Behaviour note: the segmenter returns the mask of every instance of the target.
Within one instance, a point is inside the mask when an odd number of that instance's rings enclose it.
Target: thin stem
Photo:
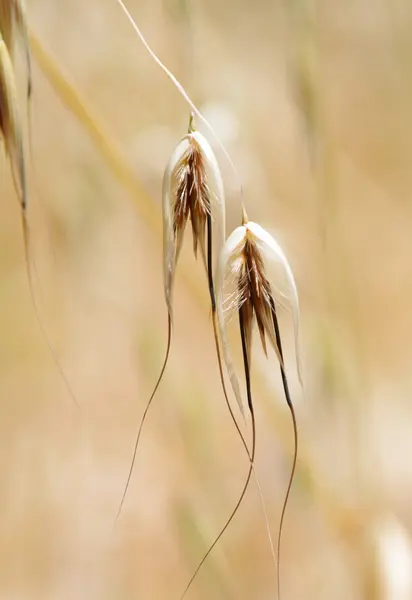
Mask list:
[[[253,464],[255,449],[255,422],[253,414],[252,417],[252,453],[251,460],[246,481],[241,494],[237,503],[226,523],[204,556],[192,576],[179,600],[183,600],[201,568],[212,551],[223,535],[235,516],[243,500],[247,490],[250,480],[253,468]]]
[[[170,79],[189,106],[196,115],[206,126],[215,139],[228,161],[235,175],[239,187],[241,198],[243,198],[243,187],[233,162],[228,152],[218,136],[209,122],[197,108],[182,85],[175,76],[162,62],[151,48],[122,0],[116,0],[124,12],[130,23],[148,52],[156,63]]]
[[[251,395],[250,376],[246,349],[244,329],[242,310],[239,311],[239,318],[243,352],[247,391],[248,403],[251,414],[252,424],[252,452],[250,453],[243,435],[238,425],[229,402],[225,385],[224,380],[220,350],[217,332],[215,295],[212,272],[212,241],[211,218],[208,214],[207,226],[208,252],[207,251],[209,289],[211,298],[213,327],[220,374],[221,381],[227,405],[233,421],[250,460],[249,468],[246,480],[241,493],[234,509],[221,530],[201,560],[189,581],[179,600],[183,600],[190,588],[199,571],[225,532],[235,516],[244,498],[249,485],[252,472],[254,469],[254,463],[256,443],[256,437],[255,420]]]
[[[246,347],[242,309],[239,310],[239,319],[242,342],[243,357],[244,363],[246,383],[248,403],[251,414],[252,426],[252,450],[250,460],[250,464],[246,480],[240,496],[237,503],[230,516],[199,564],[186,587],[180,599],[183,600],[190,587],[201,568],[208,557],[229,526],[237,512],[245,496],[251,477],[255,455],[256,443],[256,436],[255,419],[252,401],[250,377]]]
[[[275,564],[277,564],[277,559],[272,538],[268,516],[264,499],[257,472],[254,464],[252,461],[251,455],[243,434],[241,431],[228,398],[226,387],[224,379],[222,363],[217,330],[216,313],[215,311],[212,315],[214,333],[221,383],[225,399],[230,415],[250,462],[252,463],[255,480],[256,485],[260,499],[265,523],[265,525],[272,556]]]
[[[30,246],[29,227],[27,211],[22,207],[22,223],[26,269],[30,294],[36,318],[39,328],[48,347],[50,354],[70,396],[77,409],[81,408],[59,361],[55,350],[49,339],[41,319],[34,291],[31,267],[32,264],[36,273],[36,268],[34,260],[30,256]]]
[[[289,407],[292,419],[294,436],[294,453],[291,472],[282,508],[279,529],[277,549],[278,563],[278,596],[279,600],[281,596],[280,591],[280,557],[281,537],[285,513],[295,473],[297,460],[298,448],[298,435],[296,418],[294,409],[289,390],[288,383],[284,367],[284,363],[282,346],[280,333],[275,305],[272,295],[270,299],[273,323],[275,332],[276,341],[281,359],[280,366],[282,381],[286,400]]]
[[[137,434],[134,447],[133,455],[122,497],[114,523],[113,530],[115,529],[118,520],[121,513],[125,498],[128,490],[137,454],[138,446],[143,427],[151,405],[164,374],[168,361],[171,346],[172,326],[170,313],[168,315],[168,335],[166,352],[162,368],[152,393],[144,411]]]
[[[266,530],[272,556],[275,564],[277,564],[277,559],[273,542],[268,516],[264,499],[257,472],[248,447],[243,434],[241,431],[228,398],[224,377],[220,350],[218,338],[218,334],[216,318],[216,311],[213,311],[212,316],[215,343],[221,383],[227,407],[230,413],[231,418],[234,424],[243,446],[252,465],[256,485],[261,503]]]

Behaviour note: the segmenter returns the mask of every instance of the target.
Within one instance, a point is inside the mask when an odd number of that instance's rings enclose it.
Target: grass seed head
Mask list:
[[[172,301],[175,270],[181,249],[187,222],[191,221],[194,254],[197,258],[198,247],[207,272],[208,245],[206,238],[208,221],[213,224],[213,241],[217,249],[216,256],[223,245],[225,225],[225,210],[223,184],[216,158],[209,144],[204,136],[194,129],[193,115],[191,115],[188,132],[179,142],[172,153],[164,174],[163,185],[164,283],[165,295],[169,313],[172,316]]]
[[[221,253],[216,281],[218,320],[225,361],[234,392],[240,407],[243,413],[243,404],[238,381],[230,354],[226,331],[227,315],[233,312],[241,313],[243,323],[249,366],[251,362],[251,348],[253,327],[256,320],[265,355],[267,352],[267,341],[268,339],[282,364],[282,360],[276,337],[273,321],[273,315],[279,294],[284,295],[279,289],[279,282],[270,277],[269,268],[272,263],[276,263],[282,267],[288,290],[287,296],[293,313],[294,321],[297,365],[299,377],[301,372],[298,345],[299,308],[297,292],[293,274],[284,253],[272,236],[256,223],[249,222],[245,211],[243,210],[242,225],[234,230],[227,240]]]

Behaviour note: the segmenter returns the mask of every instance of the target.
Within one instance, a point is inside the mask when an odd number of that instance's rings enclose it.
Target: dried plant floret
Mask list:
[[[190,120],[188,133],[180,141],[175,148],[167,165],[163,181],[163,230],[164,234],[163,247],[163,264],[165,296],[169,313],[172,318],[173,312],[173,292],[175,273],[187,223],[190,219],[192,228],[193,244],[195,257],[199,246],[206,271],[216,269],[216,265],[209,265],[211,254],[217,256],[224,242],[225,222],[225,209],[223,184],[216,158],[206,138],[199,132],[194,130],[193,115]]]
[[[21,208],[23,234],[26,264],[30,293],[38,324],[46,342],[52,358],[74,403],[78,408],[78,403],[59,361],[42,323],[36,301],[32,282],[29,233],[27,189],[25,158],[20,116],[18,106],[17,90],[13,66],[8,48],[4,40],[0,36],[0,134],[10,161],[13,179],[19,199]],[[0,4],[3,10],[5,2]]]
[[[235,372],[227,338],[226,328],[228,317],[232,312],[241,311],[244,319],[245,333],[249,365],[251,358],[251,342],[253,323],[257,323],[264,351],[267,355],[266,336],[276,353],[279,360],[283,363],[273,324],[273,308],[287,297],[292,310],[294,325],[297,370],[301,381],[301,368],[299,352],[299,304],[296,286],[292,271],[282,249],[273,237],[259,225],[249,221],[244,213],[243,224],[234,230],[227,240],[221,254],[216,280],[218,321],[225,361],[234,392],[240,408],[243,413],[243,403],[238,379]],[[269,281],[270,266],[275,263],[283,269],[284,281]],[[228,281],[234,286],[234,292],[226,293],[226,285]],[[288,291],[282,291],[284,282]]]

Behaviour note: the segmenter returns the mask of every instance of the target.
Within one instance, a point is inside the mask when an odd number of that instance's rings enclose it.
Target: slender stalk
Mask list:
[[[272,295],[270,299],[272,313],[273,325],[274,325],[276,341],[281,359],[280,367],[282,380],[286,401],[290,410],[293,425],[294,439],[294,452],[291,471],[287,488],[282,508],[279,529],[277,548],[278,564],[277,562],[278,596],[279,600],[281,599],[280,588],[280,556],[281,538],[285,513],[295,473],[297,460],[298,448],[298,435],[296,418],[294,409],[290,394],[288,383],[285,371],[282,346],[280,333],[275,305]]]
[[[218,333],[216,317],[216,312],[212,314],[214,334],[221,383],[226,403],[228,409],[233,423],[236,429],[249,460],[251,462],[255,479],[257,489],[261,503],[264,520],[270,548],[274,563],[277,564],[277,559],[273,542],[268,516],[264,499],[257,472],[244,436],[239,426],[228,398],[226,386],[224,379],[221,355],[218,338]]]
[[[255,419],[252,401],[250,377],[246,347],[244,328],[242,309],[239,312],[239,320],[242,342],[242,346],[247,392],[248,404],[251,415],[252,425],[252,448],[250,460],[250,464],[246,480],[236,505],[223,527],[203,557],[189,581],[180,599],[181,600],[185,597],[198,573],[208,557],[225,532],[235,516],[244,498],[249,485],[253,468],[253,464],[255,456],[256,442],[256,436]]]
[[[170,313],[168,315],[168,332],[166,352],[162,368],[152,393],[144,411],[137,434],[134,447],[133,455],[122,497],[114,523],[113,530],[114,530],[121,513],[130,482],[135,463],[139,443],[143,427],[151,405],[164,374],[168,362],[171,346],[172,326]]]
[[[30,256],[30,234],[27,211],[26,207],[22,206],[22,224],[24,247],[25,258],[28,283],[31,299],[38,325],[41,332],[46,343],[52,359],[56,366],[63,381],[67,391],[77,409],[80,409],[80,406],[68,380],[58,359],[55,349],[50,341],[42,321],[36,299],[34,289],[31,265],[36,272],[34,260]]]
[[[213,128],[209,122],[199,110],[191,99],[183,86],[174,75],[159,58],[152,49],[134,20],[131,14],[122,0],[117,0],[117,1],[130,23],[132,27],[140,39],[142,43],[152,58],[172,82],[176,88],[195,114],[206,126],[215,139],[225,156],[235,176],[239,187],[241,199],[243,198],[243,187],[233,162],[228,152]]]

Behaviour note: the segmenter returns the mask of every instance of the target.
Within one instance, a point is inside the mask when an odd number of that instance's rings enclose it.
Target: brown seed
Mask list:
[[[201,149],[195,138],[191,136],[189,140],[189,145],[176,167],[176,171],[173,175],[176,182],[176,190],[174,195],[173,218],[173,227],[176,239],[176,256],[179,253],[187,221],[189,217],[192,225],[193,243],[194,254],[197,258],[197,247],[200,246],[203,259],[206,263],[205,238],[207,215],[211,212],[209,191],[204,160]]]

